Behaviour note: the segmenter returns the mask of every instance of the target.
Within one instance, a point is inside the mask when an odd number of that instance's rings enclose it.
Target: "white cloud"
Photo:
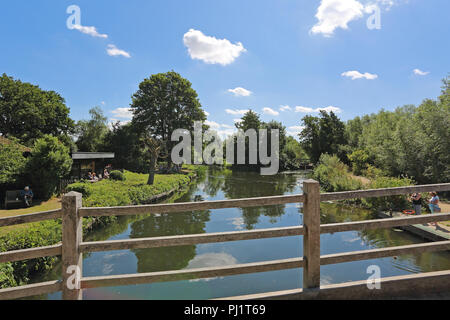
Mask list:
[[[264,108],[263,109],[263,113],[266,114],[274,116],[278,116],[279,114],[280,113],[270,108],[266,107]]]
[[[240,123],[244,120],[241,119],[233,119],[234,123]]]
[[[336,28],[348,29],[348,24],[349,22],[363,17],[364,6],[358,0],[322,0],[317,10],[316,17],[318,20],[317,24],[312,27],[311,33],[316,34],[320,33],[327,37],[332,36]]]
[[[378,78],[378,75],[374,74],[367,73],[367,72],[363,74],[358,71],[347,71],[343,73],[342,72],[341,76],[346,77],[351,77],[352,81],[353,80],[364,78],[368,80],[373,80]]]
[[[127,58],[129,58],[131,57],[130,53],[127,52],[123,50],[119,49],[114,45],[113,44],[109,44],[107,48],[107,54],[111,56],[123,56]]]
[[[340,108],[332,106],[329,106],[325,108],[317,108],[316,111],[317,112],[323,111],[336,113],[340,113],[343,111]]]
[[[133,116],[132,110],[129,108],[118,108],[110,112],[117,118],[124,119],[131,119]],[[112,118],[111,120],[113,120]]]
[[[248,90],[241,87],[238,87],[234,89],[229,89],[228,92],[230,92],[234,94],[236,96],[249,96],[253,93],[252,92]]]
[[[226,109],[225,112],[232,115],[243,115],[249,111],[250,110],[236,110]]]
[[[282,106],[284,105],[280,106],[280,111],[286,111],[290,110],[289,111],[293,109],[289,106],[287,105]]]
[[[183,39],[184,44],[188,49],[189,54],[191,58],[201,60],[208,64],[220,64],[224,66],[230,64],[244,52],[246,52],[246,50],[240,42],[233,44],[228,39],[219,39],[205,35],[199,30],[190,29],[184,36]]]
[[[287,134],[291,136],[298,136],[298,134],[305,128],[302,126],[290,126],[292,127],[288,127]]]
[[[426,72],[422,71],[419,69],[415,69],[413,70],[414,74],[422,76],[428,75],[430,72]]]
[[[75,24],[74,26],[73,24],[73,29],[80,31],[82,33],[87,34],[94,37],[104,38],[108,38],[108,35],[98,33],[96,27],[92,26],[84,26]]]
[[[204,111],[205,115],[208,116],[210,115],[210,113],[206,111]]]
[[[314,112],[314,109],[307,107],[300,106],[296,106],[295,108],[295,112],[307,113],[311,113]]]
[[[321,111],[331,112],[338,113],[342,112],[342,110],[340,108],[332,106],[329,106],[325,108],[317,108],[315,109],[307,107],[299,106],[298,105],[295,109],[295,112],[304,113],[317,113]]]

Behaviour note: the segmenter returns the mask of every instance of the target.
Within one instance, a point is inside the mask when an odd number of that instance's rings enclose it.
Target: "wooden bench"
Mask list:
[[[5,209],[7,209],[9,204],[23,204],[24,202],[23,197],[21,194],[22,190],[14,190],[12,191],[6,191],[5,200]]]

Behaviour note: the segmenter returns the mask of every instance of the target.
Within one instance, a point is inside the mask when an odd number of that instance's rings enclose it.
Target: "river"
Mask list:
[[[302,255],[302,236],[173,247],[104,252],[85,254],[83,261],[83,276],[116,275],[229,265],[298,257]],[[221,209],[173,214],[121,217],[118,222],[93,233],[84,241],[114,240],[149,237],[220,232],[295,226],[302,225],[302,204],[294,204],[238,209]],[[88,300],[95,299],[206,299],[300,288],[302,284],[302,268],[278,271],[205,279],[84,290],[82,298]],[[173,202],[185,202],[230,199],[302,193],[302,182],[308,177],[306,172],[293,172],[281,173],[274,176],[264,176],[251,172],[235,172],[210,168],[206,175],[200,178]],[[321,284],[329,284],[368,279],[367,268],[372,265],[378,265],[384,277],[450,269],[450,252],[439,252],[410,255],[321,266]],[[345,232],[321,235],[321,255],[419,243],[423,240],[398,229]],[[321,204],[321,224],[372,219],[371,212],[359,208],[326,203]],[[45,275],[32,280],[36,282],[60,279],[61,266],[57,265]],[[61,292],[33,298],[40,299],[61,299]]]

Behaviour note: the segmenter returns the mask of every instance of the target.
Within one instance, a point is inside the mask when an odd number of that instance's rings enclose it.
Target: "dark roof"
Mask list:
[[[73,153],[72,154],[72,159],[75,160],[81,160],[100,159],[113,159],[115,158],[115,154],[114,153],[102,152],[75,152]]]

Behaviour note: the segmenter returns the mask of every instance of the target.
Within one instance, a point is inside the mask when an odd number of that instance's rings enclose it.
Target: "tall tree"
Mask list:
[[[74,122],[69,116],[69,109],[65,104],[64,98],[54,91],[44,91],[37,86],[29,83],[25,83],[3,74],[0,78],[0,134],[6,137],[12,136],[18,138],[20,142],[26,145],[31,146],[35,140],[47,134],[59,137],[63,137],[60,141],[68,142],[67,136],[73,132],[74,126]]]
[[[307,153],[312,161],[316,163],[322,154],[336,154],[341,158],[346,158],[344,154],[341,154],[342,146],[346,145],[345,128],[345,124],[332,112],[329,113],[322,110],[320,113],[320,117],[306,116],[302,119],[304,128],[299,135],[301,144],[303,148]]]
[[[132,101],[131,108],[133,112],[133,118],[132,123],[142,135],[145,133],[150,134],[159,139],[166,144],[170,155],[173,145],[171,141],[171,136],[175,129],[185,129],[193,132],[194,121],[206,121],[206,116],[202,108],[196,92],[189,81],[176,72],[172,71],[165,73],[161,73],[153,75],[141,82],[139,86],[139,90],[132,96]]]
[[[85,152],[98,152],[103,151],[105,140],[106,135],[109,131],[107,123],[107,119],[104,115],[102,110],[100,107],[96,106],[89,111],[91,118],[90,120],[81,120],[77,122],[75,131],[78,136],[76,143],[78,150]]]

